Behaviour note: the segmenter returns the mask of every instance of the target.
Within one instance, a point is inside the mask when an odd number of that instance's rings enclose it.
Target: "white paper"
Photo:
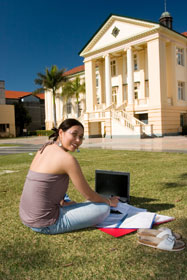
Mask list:
[[[121,212],[121,214],[115,214],[111,213],[104,221],[96,226],[96,227],[103,228],[117,228],[130,229],[147,228],[151,228],[154,223],[160,223],[172,220],[175,218],[169,216],[159,215],[155,213],[149,212],[145,209],[132,206],[126,203],[123,203],[119,202],[117,207],[111,207],[112,210]]]
[[[119,227],[120,228],[132,229],[145,228],[151,228],[154,222],[154,219],[156,215],[155,213],[147,212],[140,212],[133,215],[128,215],[126,219],[121,224]]]
[[[118,211],[122,213],[134,213],[147,211],[147,209],[139,208],[133,206],[128,204],[129,203],[125,203],[119,202],[117,206],[118,207],[111,207],[112,210],[114,210]]]

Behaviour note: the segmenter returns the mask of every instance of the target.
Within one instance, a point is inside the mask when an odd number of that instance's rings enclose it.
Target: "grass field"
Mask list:
[[[1,144],[0,143],[0,147],[7,147],[11,146],[9,147],[14,146],[22,146],[18,144],[8,144],[10,143],[4,144],[5,143]]]
[[[0,274],[0,279],[4,280],[9,279],[20,280],[65,279],[69,280],[78,279],[92,279],[139,280],[143,279],[183,280],[187,279],[187,249],[180,252],[171,252],[161,251],[138,244],[136,232],[119,238],[115,238],[96,229],[88,229],[61,235],[48,236],[35,233],[28,228],[23,226],[19,218],[19,202],[26,174],[33,157],[28,154],[18,154],[14,155],[0,156]],[[95,169],[100,169],[130,172],[131,180],[130,194],[132,206],[146,208],[150,211],[170,216],[174,216],[176,220],[164,225],[181,234],[186,243],[187,237],[187,221],[186,217],[187,211],[187,154],[171,153],[160,153],[129,151],[95,150],[81,149],[80,153],[75,154],[90,185],[94,188]],[[69,194],[72,200],[79,202],[84,200],[70,183]],[[5,170],[17,171],[6,174]]]

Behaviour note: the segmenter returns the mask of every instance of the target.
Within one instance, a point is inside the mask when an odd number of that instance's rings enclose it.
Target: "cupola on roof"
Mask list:
[[[162,13],[160,19],[164,18],[165,17],[171,17],[170,13],[167,11],[166,11]]]
[[[164,2],[165,7],[165,11],[161,14],[161,16],[159,20],[160,24],[170,29],[172,29],[172,21],[173,21],[172,17],[168,11],[166,9],[166,0]]]

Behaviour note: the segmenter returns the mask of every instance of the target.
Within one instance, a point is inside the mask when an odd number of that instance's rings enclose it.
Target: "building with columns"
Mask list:
[[[186,33],[182,34],[178,33],[172,29],[172,18],[168,12],[165,12],[161,15],[159,23],[115,15],[110,15],[104,23],[79,53],[84,59],[84,67],[81,72],[71,69],[72,73],[67,75],[72,79],[75,76],[80,74],[82,79],[85,79],[86,87],[86,93],[82,98],[82,108],[80,119],[83,123],[85,127],[85,136],[90,137],[115,137],[136,136],[140,137],[153,136],[176,135],[181,133],[182,127],[187,125],[187,40]],[[66,117],[62,109],[64,105],[61,99],[61,104],[58,110],[58,119],[60,123]],[[51,117],[49,127],[49,113],[46,117],[46,127],[50,128],[53,121]],[[50,113],[52,118],[52,105],[50,101],[51,106]],[[67,115],[74,117],[74,113]]]

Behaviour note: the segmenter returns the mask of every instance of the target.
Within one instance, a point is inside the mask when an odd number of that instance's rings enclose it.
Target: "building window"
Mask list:
[[[112,78],[114,76],[116,76],[116,62],[117,61],[113,60],[110,62],[111,66],[111,74]]]
[[[82,116],[81,115],[82,108],[81,107],[81,102],[78,102],[78,117]]]
[[[66,110],[67,108],[67,114],[71,114],[72,108],[71,98],[70,97],[67,101],[66,108],[67,106]]]
[[[0,132],[6,132],[6,125],[4,124],[0,124]]]
[[[100,104],[100,96],[97,94],[96,96],[97,104]]]
[[[115,88],[116,89],[112,89],[112,102],[115,104],[117,104],[117,89]]]
[[[138,61],[137,54],[134,54],[134,71],[138,70]]]
[[[184,82],[180,82],[179,80],[178,85],[178,100],[185,100],[185,86]]]
[[[177,48],[176,50],[177,64],[180,65],[184,66],[184,49],[180,48]]]
[[[99,76],[100,75],[96,74],[96,88],[100,87],[99,86]]]
[[[114,27],[111,34],[115,37],[117,37],[120,31],[117,27]]]
[[[99,88],[96,88],[96,96],[97,104],[100,104],[101,103],[99,91]]]
[[[7,132],[9,129],[9,124],[0,124],[0,132]]]
[[[101,103],[99,91],[99,74],[96,74],[96,96],[97,104],[100,104]]]
[[[149,97],[149,81],[147,80],[145,80],[145,97]]]
[[[138,99],[139,83],[135,83],[134,86],[134,98],[137,99]]]

